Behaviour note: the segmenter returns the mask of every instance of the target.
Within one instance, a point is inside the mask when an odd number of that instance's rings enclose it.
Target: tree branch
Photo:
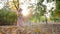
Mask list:
[[[16,5],[14,0],[13,1],[14,5],[17,11],[19,8],[19,6],[17,6]],[[19,0],[17,0],[18,4],[19,5]]]

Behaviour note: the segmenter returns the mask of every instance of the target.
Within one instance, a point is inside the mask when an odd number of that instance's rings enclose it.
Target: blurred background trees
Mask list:
[[[36,22],[37,23],[37,22],[41,22],[42,21],[45,22],[47,17],[46,18],[44,14],[46,13],[46,9],[47,7],[45,5],[42,4],[44,0],[37,0],[36,3],[27,3],[28,5],[25,5],[23,6],[24,2],[26,3],[26,2],[30,2],[31,0],[30,1],[25,1],[21,3],[20,0],[12,0],[11,2],[10,0],[6,0],[5,4],[4,4],[4,7],[2,9],[0,9],[0,23],[1,25],[12,25],[12,24],[16,24],[17,23],[17,19],[18,18],[16,13],[18,11],[19,8],[22,5],[23,7],[26,8],[25,6],[28,6],[28,9],[29,9],[29,7],[33,9],[30,11],[31,12],[31,14],[29,14],[28,21],[30,21],[31,22],[32,21],[32,22]],[[53,8],[50,10],[51,14],[50,13],[51,17],[50,17],[50,21],[54,21],[55,22],[55,21],[60,21],[60,0],[46,0],[48,4],[53,1],[57,2],[55,3],[56,9],[53,11],[52,10]],[[29,5],[29,6],[28,6]],[[21,7],[22,8],[22,7]],[[25,10],[25,9],[24,9]],[[31,16],[30,16],[31,15]],[[47,20],[48,20],[48,19]]]
[[[31,21],[36,23],[42,21],[44,21],[45,17],[44,18],[44,14],[46,11],[46,6],[42,5],[42,2],[45,0],[37,0],[37,3],[35,4],[36,6],[34,10],[33,9],[33,13],[34,13],[30,19]]]
[[[51,13],[53,17],[51,18],[55,21],[54,22],[58,21],[56,22],[60,22],[60,0],[56,0],[56,9],[54,11],[50,11],[53,13]]]
[[[56,6],[54,10],[53,9],[52,7],[51,10],[48,11],[52,14],[49,15],[52,15],[48,18],[43,15],[47,12],[46,11],[47,7],[41,3],[44,1],[45,0],[40,0],[37,0],[37,2],[35,10],[33,11],[34,13],[30,19],[31,21],[35,22],[39,22],[44,21],[45,23],[46,19],[48,21],[50,17],[50,21],[54,21],[54,22],[58,21],[56,22],[60,21],[60,1],[58,0],[46,0],[45,1],[47,1],[47,3],[50,3],[54,1],[55,2],[55,6]],[[48,5],[49,5],[50,4],[48,4]],[[48,7],[48,9],[49,9],[49,8]]]
[[[12,25],[16,24],[17,20],[17,16],[16,13],[10,10],[7,10],[4,6],[4,8],[0,10],[0,25]]]

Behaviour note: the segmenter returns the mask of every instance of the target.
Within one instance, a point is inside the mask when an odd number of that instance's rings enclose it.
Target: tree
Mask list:
[[[20,21],[18,20],[19,18],[22,18],[22,14],[21,13],[22,12],[22,9],[19,7],[20,6],[20,3],[19,0],[12,0],[12,1],[10,1],[8,0],[7,4],[8,4],[8,7],[10,7],[11,10],[13,11],[16,12],[17,16],[18,17],[17,22]],[[20,20],[22,20],[20,19]],[[16,25],[18,25],[16,24]],[[20,22],[19,22],[20,23]]]
[[[16,24],[17,20],[17,16],[16,13],[9,10],[6,10],[5,6],[4,8],[0,10],[0,25],[12,25]]]
[[[41,17],[45,15],[44,14],[46,11],[46,6],[45,6],[41,3],[45,0],[37,0],[37,3],[35,8],[33,12],[34,13],[30,19],[31,21],[36,22],[40,22],[40,19],[42,21]]]
[[[60,21],[60,1],[56,1],[56,8],[53,12],[52,10],[52,21],[53,19],[56,23],[56,21]]]

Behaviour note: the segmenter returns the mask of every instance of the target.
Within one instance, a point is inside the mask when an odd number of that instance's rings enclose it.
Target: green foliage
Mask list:
[[[19,1],[20,0],[13,0],[14,7],[15,7],[17,11],[19,8],[19,4],[20,6]]]
[[[60,21],[60,10],[59,10],[56,8],[53,12],[52,10],[51,16],[51,20],[58,21]]]
[[[47,2],[51,2],[56,0],[47,0]]]
[[[10,11],[6,10],[6,8],[4,8],[0,10],[0,25],[12,25],[17,22],[17,16],[15,12],[8,10]]]
[[[56,1],[60,1],[60,0],[56,0]]]
[[[53,17],[60,17],[60,10],[55,9],[52,14]]]
[[[37,0],[38,2],[36,5],[36,9],[32,12],[35,12],[30,19],[31,21],[36,22],[40,22],[41,19],[42,21],[41,17],[45,15],[43,14],[47,11],[45,11],[46,9],[44,8],[47,8],[43,5],[42,4],[43,0]],[[43,10],[42,11],[42,9],[43,9]]]
[[[55,22],[56,20],[57,22],[60,21],[60,1],[58,0],[56,2],[56,9],[53,11],[51,11],[51,20]]]
[[[60,22],[60,18],[55,17],[50,20],[54,20],[54,22]]]
[[[54,21],[60,22],[60,18],[54,18]]]
[[[55,16],[60,17],[60,10],[55,10]]]
[[[50,17],[52,21],[60,21],[60,1],[58,0],[56,2],[56,9],[53,11],[51,11],[51,17]]]
[[[60,1],[56,1],[56,9],[60,10]]]

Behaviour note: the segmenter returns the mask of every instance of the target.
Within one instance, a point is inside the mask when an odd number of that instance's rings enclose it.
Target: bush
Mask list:
[[[16,23],[17,21],[17,16],[15,12],[11,11],[7,11],[6,9],[2,9],[1,11],[0,9],[0,25],[12,25]]]
[[[56,22],[60,22],[60,18],[54,18],[55,23]]]

